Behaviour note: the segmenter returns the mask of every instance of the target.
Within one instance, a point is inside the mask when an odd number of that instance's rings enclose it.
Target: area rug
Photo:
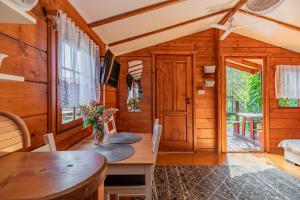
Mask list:
[[[188,166],[168,166],[166,167],[156,167],[155,172],[155,179],[158,195],[158,200],[236,200],[234,199],[243,200],[300,200],[300,180],[288,175],[274,167],[270,166]]]

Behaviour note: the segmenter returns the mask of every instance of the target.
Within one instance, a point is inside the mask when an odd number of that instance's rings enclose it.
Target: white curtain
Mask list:
[[[280,65],[276,66],[275,84],[276,90],[276,97],[277,99],[282,98],[289,98],[300,99],[300,65]]]
[[[58,66],[59,82],[61,106],[63,108],[69,108],[78,106],[88,104],[92,101],[99,101],[100,91],[100,59],[99,48],[85,33],[75,26],[75,23],[69,18],[63,12],[59,11],[56,23],[59,38],[58,43]]]

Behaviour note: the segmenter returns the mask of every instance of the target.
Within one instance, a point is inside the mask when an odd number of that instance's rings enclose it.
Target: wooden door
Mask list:
[[[192,80],[192,56],[182,55],[158,55],[156,58],[156,117],[158,117],[163,127],[160,145],[160,150],[165,151],[193,151],[193,125]]]

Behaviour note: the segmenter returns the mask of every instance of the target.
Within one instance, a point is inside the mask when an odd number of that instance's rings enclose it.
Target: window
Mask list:
[[[78,98],[74,94],[78,94],[77,89],[78,91],[79,84],[77,84],[79,79],[79,76],[80,72],[78,67],[73,68],[72,66],[71,68],[71,61],[72,63],[71,55],[72,51],[71,46],[64,42],[63,45],[64,62],[62,62],[62,68],[61,66],[62,72],[62,79],[67,81],[62,82],[61,84],[65,85],[69,80],[69,82],[73,80],[74,78],[73,85],[74,86],[68,87],[64,87],[66,86],[61,87],[60,95],[68,95],[68,97],[63,97],[65,101],[68,98],[68,101],[74,101]],[[81,114],[78,106],[70,106],[69,107],[67,103],[65,104],[61,104],[62,120],[62,124],[63,124],[74,121],[75,120],[81,118]],[[62,92],[65,88],[69,89],[68,90],[67,92]],[[70,95],[67,93],[74,93],[72,94],[74,95]]]
[[[292,108],[296,108],[300,107],[299,104],[300,106],[300,101],[298,99],[290,98],[280,98],[278,101],[278,106],[282,108],[287,107]]]
[[[77,120],[82,117],[79,106],[88,104],[93,101],[99,101],[100,87],[100,58],[99,47],[83,32],[63,13],[60,11],[56,22],[58,34],[58,98],[58,111],[58,119],[60,119],[59,128],[70,128],[73,126],[78,125],[81,121]]]
[[[276,67],[275,84],[276,92],[276,97],[278,100],[278,107],[285,108],[299,108],[300,106],[300,65],[279,65],[277,66]]]

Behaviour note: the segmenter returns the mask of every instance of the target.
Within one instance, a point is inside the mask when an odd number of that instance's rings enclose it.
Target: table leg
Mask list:
[[[145,195],[146,199],[144,200],[152,200],[152,166],[147,166],[145,170],[146,174],[145,172],[145,179],[146,189],[146,193]]]

